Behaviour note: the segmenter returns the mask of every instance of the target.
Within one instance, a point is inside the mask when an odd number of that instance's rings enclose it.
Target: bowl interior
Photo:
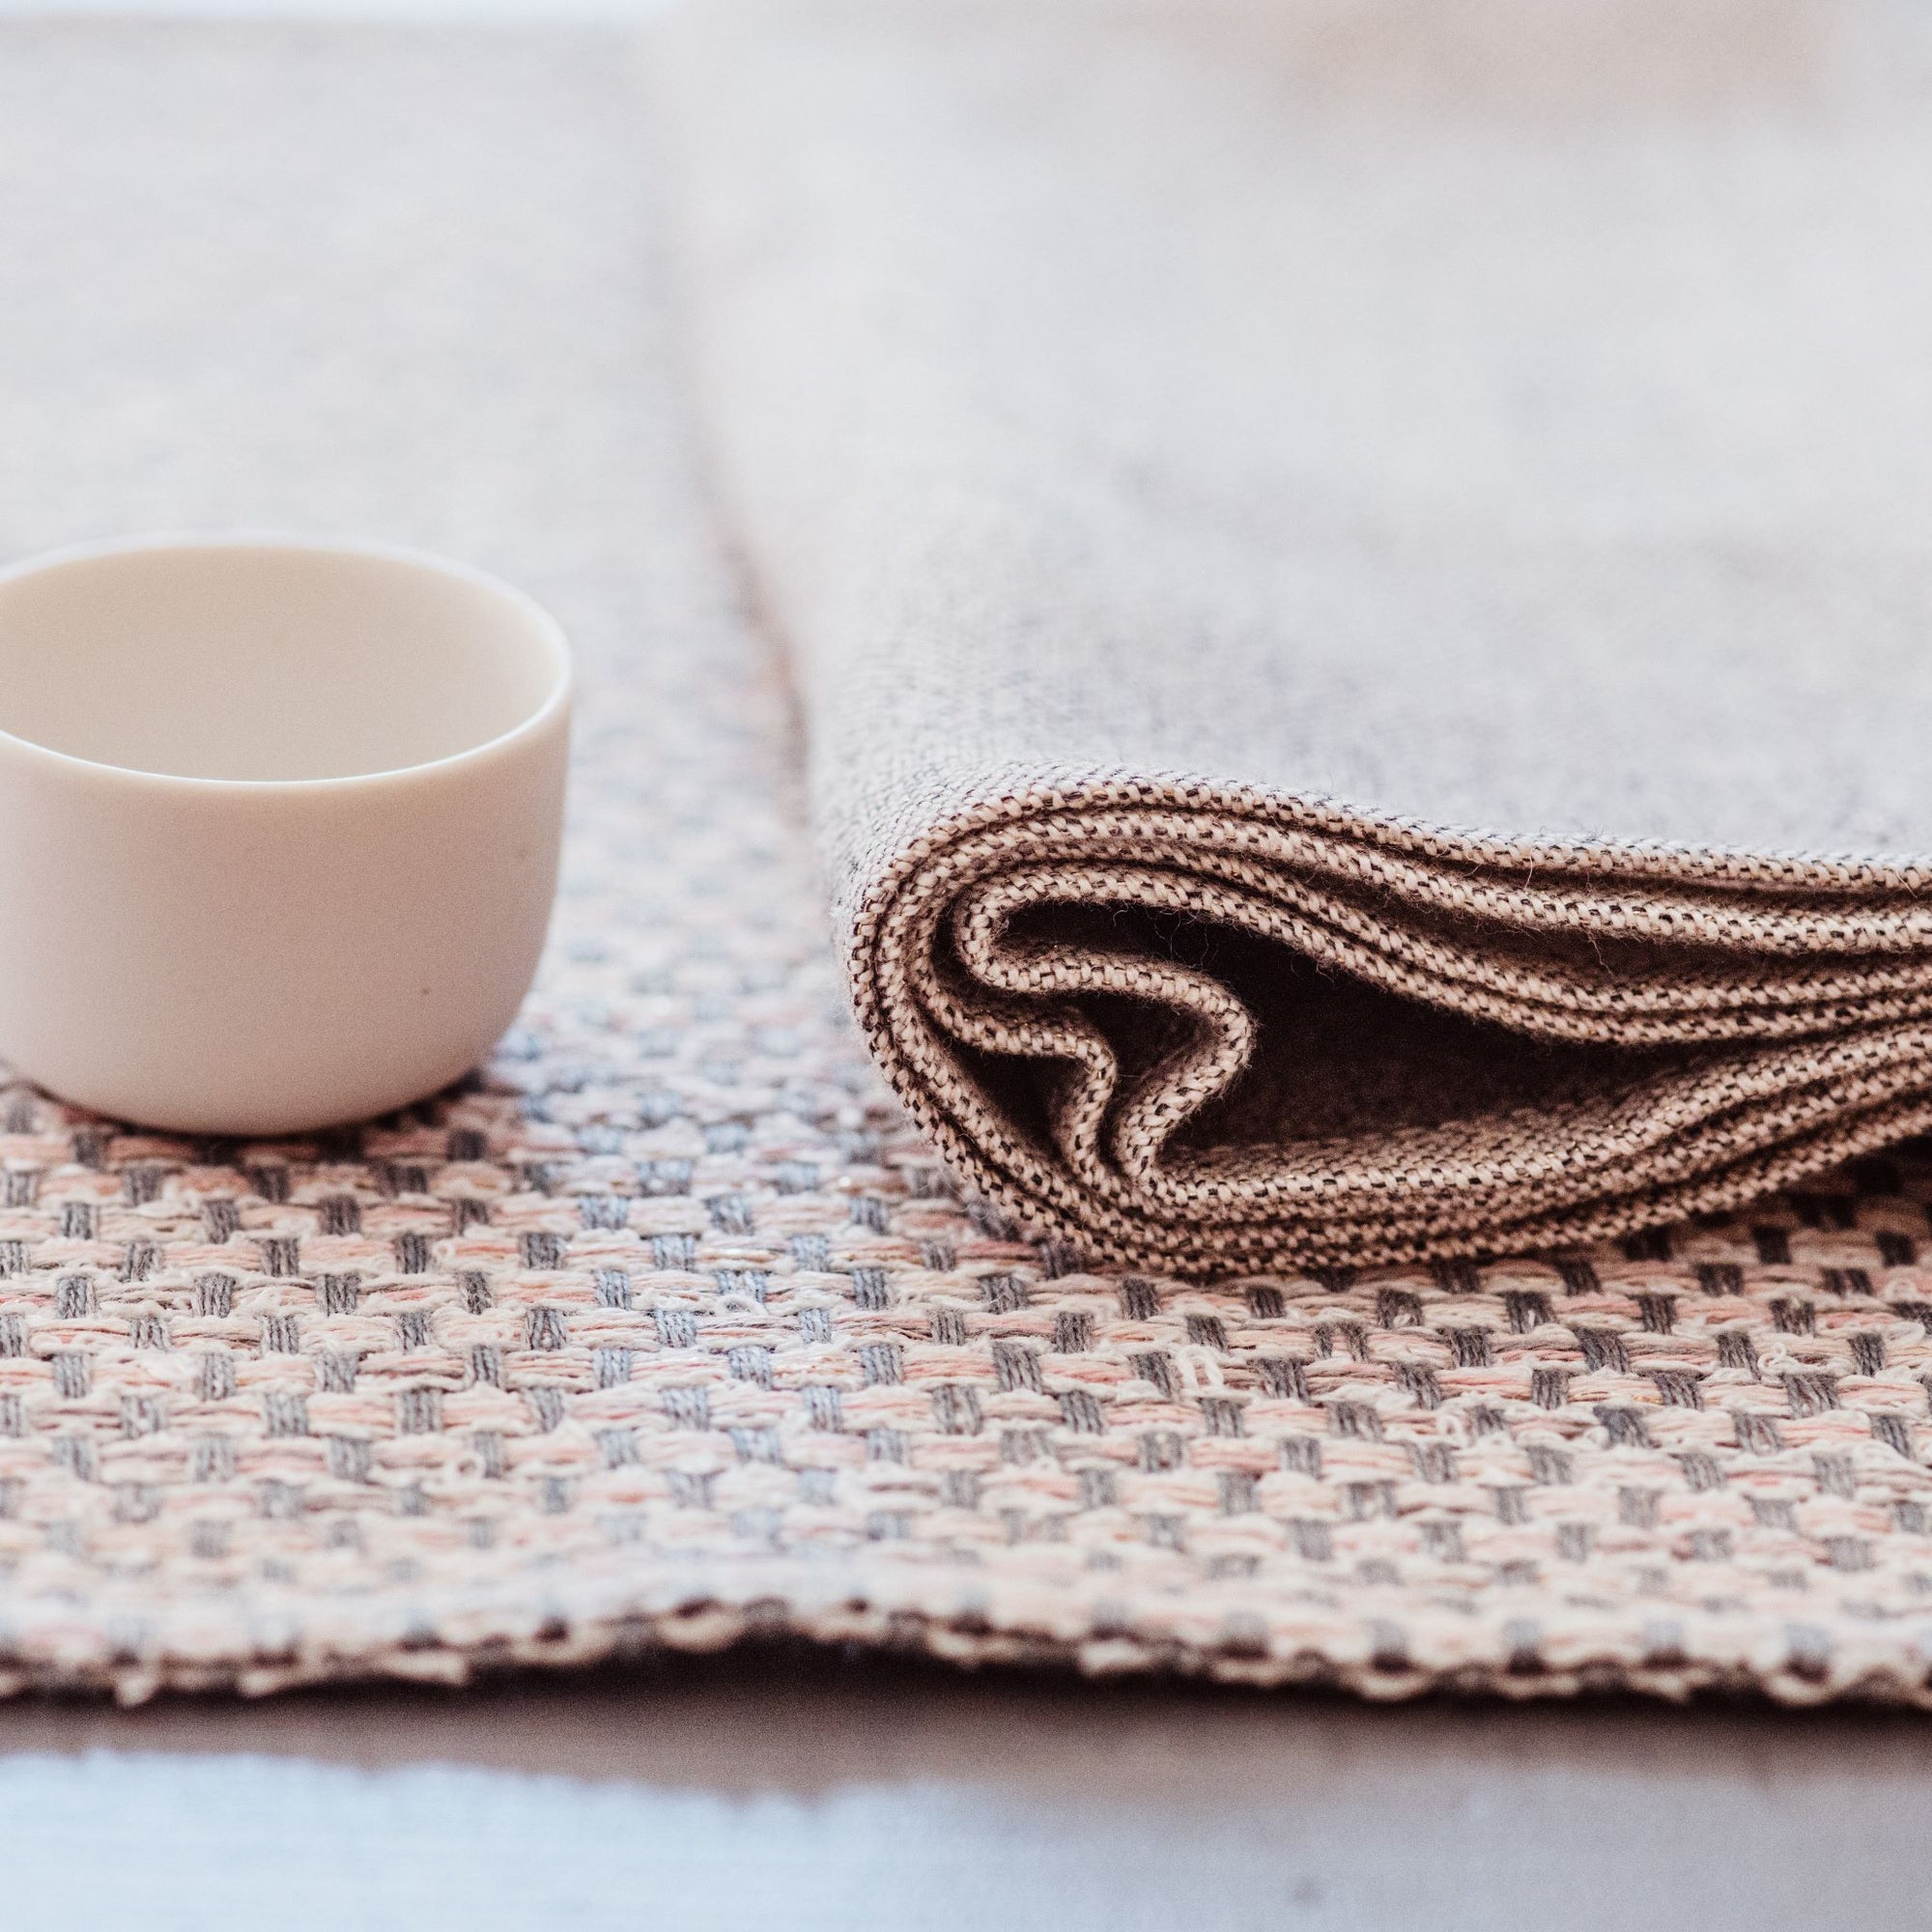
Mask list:
[[[293,781],[336,779],[398,770],[457,755],[509,733],[546,707],[566,677],[562,638],[535,605],[483,577],[403,556],[270,542],[162,543],[69,556],[0,579],[0,730],[74,757],[145,772],[207,780]]]

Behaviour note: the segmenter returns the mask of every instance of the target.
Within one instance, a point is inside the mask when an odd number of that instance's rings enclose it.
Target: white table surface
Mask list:
[[[8,1926],[185,1932],[583,1928],[898,1932],[1266,1928],[1906,1928],[1932,1922],[1920,1865],[1932,1800],[1932,1723],[1901,1715],[1798,1716],[1737,1708],[1424,1706],[1379,1710],[1338,1700],[1124,1686],[781,1657],[686,1661],[555,1682],[527,1679],[469,1691],[331,1693],[254,1704],[171,1700],[141,1710],[31,1700],[0,1709],[0,1828]]]

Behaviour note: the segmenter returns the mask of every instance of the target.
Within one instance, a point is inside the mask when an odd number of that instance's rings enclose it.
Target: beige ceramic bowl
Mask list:
[[[384,1112],[437,1091],[475,1065],[513,1019],[533,976],[554,896],[562,818],[570,697],[569,651],[557,624],[523,594],[477,572],[400,551],[246,537],[155,539],[92,546],[0,571],[0,1052],[18,1071],[71,1101],[153,1127],[227,1134],[298,1131]]]

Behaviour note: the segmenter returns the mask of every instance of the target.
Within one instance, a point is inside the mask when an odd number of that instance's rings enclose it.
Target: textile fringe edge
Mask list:
[[[535,1620],[526,1605],[450,1605],[439,1616],[399,1627],[394,1617],[318,1619],[332,1626],[272,1634],[256,1621],[250,1643],[208,1623],[157,1648],[105,1652],[50,1615],[35,1628],[0,1632],[0,1695],[103,1692],[131,1707],[164,1693],[267,1695],[294,1689],[381,1681],[457,1687],[511,1672],[575,1669],[800,1642],[960,1665],[1068,1671],[1093,1680],[1156,1676],[1232,1687],[1342,1690],[1382,1703],[1434,1694],[1496,1696],[1511,1701],[1623,1693],[1679,1702],[1713,1693],[1799,1708],[1844,1702],[1932,1710],[1932,1627],[1855,1638],[1801,1623],[1712,1616],[1703,1631],[1681,1619],[1634,1628],[1620,1619],[1546,1633],[1530,1618],[1487,1618],[1448,1630],[1406,1633],[1392,1622],[1345,1614],[1303,1614],[1270,1634],[1231,1615],[1210,1640],[1130,1624],[1057,1628],[846,1591],[805,1604],[755,1586],[755,1578],[634,1604],[607,1590],[556,1602]]]

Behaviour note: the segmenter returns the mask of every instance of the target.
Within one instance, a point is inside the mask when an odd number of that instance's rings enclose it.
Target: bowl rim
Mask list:
[[[544,733],[571,707],[575,685],[575,659],[562,625],[540,602],[511,582],[474,565],[415,547],[373,539],[329,537],[248,527],[231,530],[159,531],[83,541],[29,555],[0,568],[0,592],[15,582],[62,568],[123,556],[174,552],[276,551],[402,564],[429,575],[482,590],[515,608],[549,648],[554,670],[542,700],[514,725],[491,738],[433,759],[363,772],[306,778],[233,779],[160,771],[71,753],[0,726],[0,747],[83,774],[126,781],[233,793],[291,795],[389,785],[437,777],[457,768],[500,757]]]

